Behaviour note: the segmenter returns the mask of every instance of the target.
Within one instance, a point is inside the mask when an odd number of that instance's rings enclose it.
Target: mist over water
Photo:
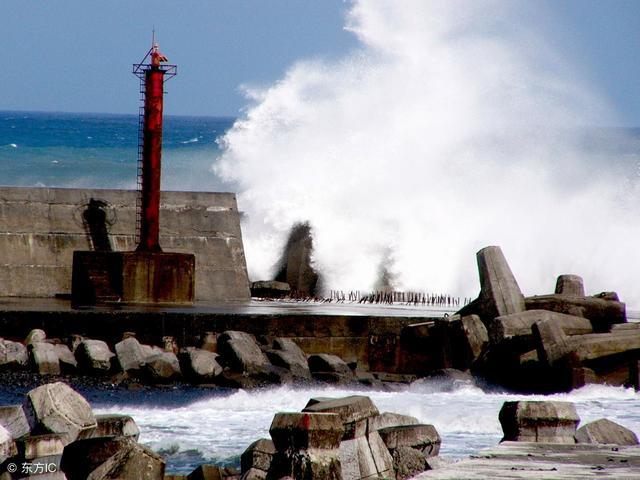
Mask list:
[[[238,188],[240,209],[247,213],[243,230],[248,265],[253,279],[269,278],[291,225],[309,220],[314,233],[314,260],[327,288],[371,289],[385,261],[398,288],[437,291],[470,296],[478,291],[474,252],[487,245],[501,246],[525,294],[552,292],[557,274],[572,273],[583,275],[588,293],[616,289],[627,303],[640,306],[640,292],[633,288],[635,271],[640,265],[637,242],[640,232],[639,196],[636,154],[622,158],[612,143],[594,145],[588,128],[619,124],[604,97],[589,85],[579,67],[560,55],[551,32],[541,29],[549,18],[538,4],[496,1],[354,1],[346,19],[346,26],[359,40],[361,46],[338,61],[300,60],[274,85],[248,92],[253,104],[222,140],[223,153],[213,170]],[[616,141],[627,142],[622,131]]]

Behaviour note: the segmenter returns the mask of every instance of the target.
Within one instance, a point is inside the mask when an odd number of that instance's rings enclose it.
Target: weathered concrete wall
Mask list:
[[[83,214],[90,199],[101,200],[107,204],[106,208],[109,236],[114,251],[135,250],[136,191],[123,190],[33,188],[1,187],[0,192],[0,296],[51,296],[61,293],[70,293],[72,257],[73,250],[92,250],[90,235],[83,222]],[[233,193],[183,192],[162,192],[160,243],[165,251],[192,253],[196,255],[196,299],[212,301],[249,299],[249,285],[236,200]]]

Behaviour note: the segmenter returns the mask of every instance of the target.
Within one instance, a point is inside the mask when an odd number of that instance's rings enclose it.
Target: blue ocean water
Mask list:
[[[14,186],[134,188],[136,184],[136,173],[138,130],[138,117],[133,115],[94,114],[1,111],[0,116],[0,184]],[[234,119],[226,117],[204,117],[166,116],[164,124],[162,178],[163,189],[213,191],[230,190],[211,171],[211,167],[220,151],[215,140],[232,126]]]

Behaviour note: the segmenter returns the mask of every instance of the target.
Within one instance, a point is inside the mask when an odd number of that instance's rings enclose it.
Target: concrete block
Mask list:
[[[594,360],[622,353],[640,349],[640,330],[618,330],[611,333],[592,334],[569,337],[566,340],[569,349],[575,352],[576,358],[580,361]]]
[[[105,373],[111,371],[111,360],[114,355],[104,341],[100,340],[95,340],[87,339],[82,341],[76,350],[75,354],[79,367],[85,371],[95,373]]]
[[[331,400],[318,403],[304,408],[302,412],[323,413],[332,413],[337,414],[344,427],[343,439],[348,439],[358,437],[367,434],[367,419],[374,417],[379,415],[379,411],[369,397],[356,395]]]
[[[256,469],[266,473],[269,469],[274,455],[276,451],[274,444],[270,439],[259,439],[251,444],[241,455],[241,471],[244,473],[252,469]]]
[[[388,427],[378,430],[383,441],[389,450],[393,450],[402,447],[410,447],[419,450],[429,456],[433,456],[438,455],[440,449],[441,439],[437,431],[433,425],[421,424],[411,425]]]
[[[131,443],[126,447],[119,451],[108,459],[88,475],[87,480],[164,480],[165,462],[163,458],[146,447],[136,443]]]
[[[329,450],[338,448],[343,434],[343,426],[339,416],[332,413],[277,413],[274,417],[270,429],[270,434],[277,451],[293,451],[313,449],[322,449]]]
[[[194,469],[186,478],[189,480],[234,480],[238,479],[237,473],[233,467],[222,467],[214,465],[203,464]]]
[[[536,322],[532,327],[533,336],[539,360],[545,364],[551,366],[571,352],[572,350],[568,343],[567,338],[559,324],[552,319],[547,319]]]
[[[136,441],[138,440],[140,431],[134,420],[131,416],[119,414],[104,414],[95,416],[96,422],[96,427],[82,431],[78,436],[78,440],[83,440],[91,438],[108,437],[129,437]]]
[[[10,405],[6,406],[0,406],[0,425],[10,432],[12,438],[16,439],[29,434],[31,429],[25,413],[21,405]]]
[[[101,465],[111,457],[122,450],[126,450],[136,441],[131,437],[125,437],[95,436],[97,437],[79,439],[65,447],[63,454],[61,466],[62,469],[70,480],[79,479],[86,479],[90,473]]]
[[[481,315],[483,319],[489,319],[499,316],[521,312],[525,310],[524,297],[500,247],[496,246],[488,246],[477,252],[477,259],[481,289],[479,298],[483,306]]]
[[[627,445],[639,445],[638,436],[632,430],[607,419],[603,418],[598,420],[588,423],[578,429],[575,436],[578,443],[606,444]]]
[[[402,480],[415,477],[422,472],[430,469],[428,464],[426,455],[420,451],[409,447],[399,447],[393,451],[392,457],[396,480]]]
[[[417,418],[411,416],[388,412],[384,412],[379,415],[370,418],[368,424],[368,431],[378,430],[389,427],[392,427],[421,424]]]
[[[184,350],[180,355],[182,369],[186,375],[196,380],[203,380],[215,378],[222,373],[223,369],[218,362],[219,355],[210,351],[192,348]]]
[[[261,298],[282,298],[287,296],[291,293],[291,289],[288,283],[276,281],[257,281],[251,283],[251,296]]]
[[[488,333],[492,344],[498,344],[506,340],[516,337],[526,337],[521,340],[524,342],[532,338],[532,327],[537,321],[547,320],[556,324],[561,328],[565,335],[580,335],[594,332],[591,322],[587,318],[569,315],[546,310],[527,310],[527,311],[509,315],[497,317],[488,322]]]
[[[555,294],[575,296],[584,297],[585,295],[584,283],[582,277],[575,275],[569,274],[566,274],[558,276],[555,289]]]
[[[622,302],[593,297],[579,297],[553,294],[555,295],[544,295],[529,297],[525,298],[526,310],[547,310],[570,315],[587,318],[591,321],[594,331],[599,332],[605,332],[609,331],[612,325],[626,322],[626,306]]]
[[[573,403],[568,402],[546,401],[510,401],[504,403],[499,414],[499,418],[504,434],[502,441],[536,442],[545,443],[575,443],[576,427],[580,420]]]
[[[0,463],[4,462],[6,459],[16,455],[17,451],[15,443],[10,432],[2,426],[0,426]]]
[[[20,461],[25,461],[29,463],[43,463],[50,464],[52,463],[56,465],[55,471],[60,471],[61,460],[64,448],[64,440],[60,434],[45,434],[41,435],[26,436],[17,440],[16,444]]]
[[[59,375],[61,371],[59,360],[56,350],[52,344],[41,342],[35,342],[30,344],[30,349],[31,361],[36,372],[43,375]]]
[[[63,444],[67,445],[75,440],[82,431],[95,428],[97,424],[89,403],[79,394],[64,383],[58,382],[40,386],[28,392],[23,407],[31,429],[35,432],[57,433],[63,435]]]

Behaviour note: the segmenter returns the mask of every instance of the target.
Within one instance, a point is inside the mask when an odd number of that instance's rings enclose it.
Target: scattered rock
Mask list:
[[[74,355],[70,348],[66,344],[57,343],[53,345],[53,346],[59,362],[60,368],[62,372],[67,373],[75,372],[78,365]]]
[[[123,371],[138,370],[145,362],[146,355],[141,345],[135,337],[130,336],[115,345],[115,350],[119,366]]]
[[[354,380],[354,376],[353,372],[346,363],[339,356],[328,354],[313,354],[308,357],[308,366],[314,379],[328,381],[334,383],[340,383]]]
[[[509,401],[504,403],[499,414],[499,418],[504,434],[502,441],[536,442],[547,443],[575,443],[576,427],[580,420],[573,403],[568,402],[546,401]]]
[[[181,374],[179,362],[175,354],[171,352],[163,352],[146,359],[146,361],[142,368],[144,374],[154,382],[172,380],[178,378]]]
[[[85,371],[92,373],[105,373],[111,371],[111,359],[115,356],[104,341],[87,339],[82,341],[76,350],[75,354],[80,368]]]
[[[625,445],[638,445],[639,441],[635,433],[627,428],[607,419],[603,418],[586,424],[577,430],[575,437],[578,443],[608,444]]]
[[[0,368],[11,370],[16,369],[22,369],[28,365],[29,355],[26,347],[21,343],[3,339],[0,339]]]
[[[57,433],[63,435],[62,439],[65,446],[74,441],[82,431],[95,428],[97,424],[89,404],[82,396],[63,383],[57,382],[43,385],[32,390],[28,393],[23,405],[27,419],[33,433]]]
[[[260,348],[258,344],[253,336],[244,332],[232,331],[226,331],[219,335],[217,342],[218,351],[224,359],[234,370],[251,374],[263,373],[271,366],[270,362]]]
[[[182,351],[180,357],[182,368],[185,374],[189,377],[196,380],[202,380],[211,379],[221,374],[223,369],[218,362],[218,354],[205,350],[189,348]]]
[[[24,344],[27,345],[27,346],[37,342],[44,342],[46,339],[46,333],[41,329],[34,329],[29,332],[29,333],[25,339]]]

